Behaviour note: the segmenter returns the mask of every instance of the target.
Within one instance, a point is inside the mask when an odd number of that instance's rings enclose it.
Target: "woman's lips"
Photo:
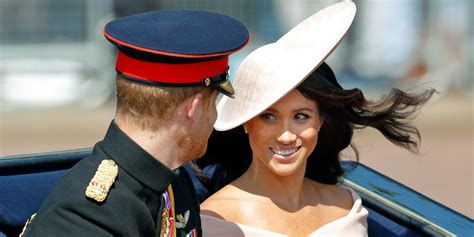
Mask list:
[[[273,158],[278,159],[276,160],[282,161],[286,163],[291,161],[294,157],[295,158],[300,148],[301,147],[293,147],[289,148],[270,148],[270,150],[273,154]]]

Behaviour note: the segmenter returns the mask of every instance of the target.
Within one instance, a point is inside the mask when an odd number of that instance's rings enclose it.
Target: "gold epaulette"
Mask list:
[[[98,202],[103,202],[106,198],[109,192],[110,188],[113,184],[117,176],[118,172],[118,166],[114,161],[109,159],[110,160],[103,160],[99,166],[94,176],[91,180],[84,194],[89,198],[96,200]]]

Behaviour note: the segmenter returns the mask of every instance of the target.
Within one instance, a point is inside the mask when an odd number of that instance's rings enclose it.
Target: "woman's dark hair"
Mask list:
[[[304,96],[317,102],[320,113],[323,118],[323,124],[319,132],[318,142],[315,149],[308,159],[306,170],[306,177],[327,184],[335,184],[343,173],[339,160],[339,155],[341,151],[350,145],[354,151],[357,162],[359,158],[358,150],[351,143],[354,130],[369,127],[375,128],[380,132],[391,142],[416,154],[420,138],[420,134],[417,128],[408,123],[415,113],[425,102],[430,99],[435,90],[429,90],[419,93],[409,94],[398,89],[394,89],[377,101],[367,100],[360,89],[344,90],[337,82],[334,74],[328,64],[324,63],[304,81],[297,88]]]
[[[208,147],[205,155],[201,158],[193,161],[192,166],[194,172],[197,176],[210,195],[239,177],[247,170],[251,163],[252,159],[252,152],[247,134],[245,134],[243,126],[240,126],[224,132],[214,130],[211,135],[208,141]],[[212,174],[208,174],[206,168],[214,166],[216,169],[210,169]]]
[[[331,184],[336,184],[344,172],[339,161],[340,152],[350,145],[355,153],[355,160],[359,160],[358,150],[351,143],[354,129],[369,127],[375,128],[394,144],[416,153],[420,139],[420,134],[417,128],[409,124],[415,112],[431,97],[435,90],[429,90],[419,93],[409,94],[398,89],[394,89],[377,101],[367,100],[360,89],[345,90],[339,85],[333,72],[325,62],[297,87],[304,96],[317,102],[320,114],[323,118],[323,123],[318,135],[318,142],[315,149],[308,158],[305,176],[320,183]],[[211,193],[234,180],[244,173],[251,163],[251,152],[248,139],[241,126],[229,131],[223,132],[214,131],[209,141],[208,151],[203,158],[196,161],[199,167],[217,163],[217,168],[212,177],[207,183]]]

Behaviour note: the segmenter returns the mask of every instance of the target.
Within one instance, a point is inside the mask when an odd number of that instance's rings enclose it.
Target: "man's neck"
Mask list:
[[[164,126],[156,131],[151,131],[142,129],[132,124],[117,118],[116,117],[115,121],[118,127],[128,136],[143,149],[149,153],[153,157],[169,168],[169,169],[174,170],[182,166],[184,162],[178,157],[180,157],[178,144],[179,140],[176,136],[177,135],[175,131],[174,126]]]

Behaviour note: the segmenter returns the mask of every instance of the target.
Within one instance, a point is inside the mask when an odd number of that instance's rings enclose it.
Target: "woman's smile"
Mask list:
[[[269,149],[273,154],[272,158],[284,163],[288,163],[292,161],[298,154],[299,149],[300,151],[300,147],[286,147],[284,148],[280,147],[274,148],[270,147]]]

